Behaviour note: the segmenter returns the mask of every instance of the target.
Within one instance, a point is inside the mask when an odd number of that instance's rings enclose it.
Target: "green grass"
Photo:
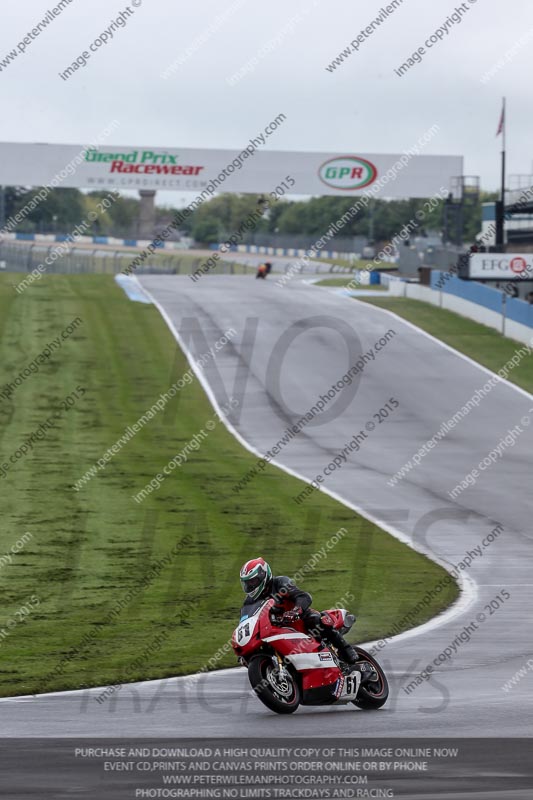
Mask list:
[[[177,266],[180,273],[192,273],[208,260],[210,256],[204,255],[200,256],[191,254],[170,256],[162,254],[157,264],[166,270],[173,271]],[[210,269],[210,274],[215,274],[228,273],[241,275],[246,274],[255,273],[257,267],[250,267],[243,263],[221,259],[216,266]]]
[[[368,260],[360,259],[353,259],[331,258],[327,257],[321,258],[312,258],[311,261],[322,263],[328,263],[334,266],[338,266],[354,270],[366,270],[370,269],[373,262],[372,258]],[[386,262],[380,262],[379,267],[379,271],[388,270],[393,270],[397,269],[396,265]],[[375,265],[373,268],[376,269]]]
[[[341,278],[329,278],[318,281],[313,285],[331,287],[346,287],[352,279],[348,276]],[[365,284],[357,284],[357,290],[380,291],[388,291],[388,288],[380,284],[369,285]]]
[[[299,506],[292,499],[304,485],[271,466],[239,495],[231,488],[256,461],[219,423],[197,451],[140,506],[131,499],[214,415],[198,382],[189,384],[78,493],[73,485],[189,366],[155,307],[130,302],[109,275],[45,276],[18,296],[10,286],[11,275],[0,275],[0,386],[13,379],[78,315],[83,322],[60,348],[6,400],[0,397],[0,465],[80,385],[86,391],[24,459],[18,460],[0,480],[0,554],[4,554],[28,531],[32,538],[0,573],[0,673],[0,694],[7,695],[63,689],[188,673],[201,667],[228,639],[238,619],[241,600],[238,572],[243,561],[262,553],[279,574],[294,574],[343,526],[348,534],[301,584],[313,594],[315,607],[330,607],[351,591],[354,599],[347,604],[360,616],[353,640],[386,635],[444,574],[443,569],[321,493]],[[416,619],[420,623],[455,600],[458,588],[452,583]],[[34,595],[40,600],[37,608],[10,630],[7,626]],[[189,541],[158,574],[151,567],[177,544]],[[236,663],[231,653],[216,664],[220,667]]]
[[[73,265],[72,271],[76,273],[98,273],[113,274],[127,270],[144,249],[138,247],[134,249],[107,250],[102,249],[100,255],[93,256],[93,251],[87,248],[79,249],[69,262]],[[175,251],[156,250],[140,266],[133,270],[133,274],[140,274],[148,272],[154,268],[156,272],[166,273],[191,274],[209,259],[209,255],[194,252],[189,250]],[[228,273],[241,275],[255,272],[255,267],[248,267],[241,262],[221,260],[210,272],[214,274]],[[58,271],[67,271],[60,260],[57,264]],[[54,270],[49,270],[50,275]],[[20,245],[15,246],[20,249]]]
[[[166,251],[157,251],[148,258],[145,263],[156,266],[158,271],[172,273],[187,274],[192,273],[208,260],[210,256],[206,255],[196,254],[186,251],[182,253],[170,253]],[[256,267],[248,267],[240,262],[222,260],[210,270],[210,274],[218,274],[229,272],[240,275],[255,272]],[[120,253],[117,271],[123,271],[133,262],[141,250]],[[136,271],[140,274],[147,271],[146,266],[142,266]]]
[[[504,337],[493,329],[451,312],[420,301],[404,298],[373,298],[357,298],[369,303],[390,310],[493,371],[497,372],[512,358],[516,351],[526,345]],[[509,372],[507,379],[529,392],[533,393],[533,360],[529,358],[522,358],[519,364]]]

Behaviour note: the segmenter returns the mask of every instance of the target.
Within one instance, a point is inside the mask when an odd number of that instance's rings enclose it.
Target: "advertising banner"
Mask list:
[[[497,253],[479,253],[470,256],[468,278],[478,280],[533,280],[533,254]]]
[[[272,193],[289,178],[290,194],[303,195],[371,196],[386,198],[427,198],[451,187],[451,179],[463,174],[463,157],[403,154],[317,153],[262,150],[254,139],[245,148],[237,151],[181,148],[101,146],[93,147],[72,145],[0,143],[0,185],[55,186],[99,189],[103,188],[188,191],[199,193],[211,187],[214,192],[255,193]]]

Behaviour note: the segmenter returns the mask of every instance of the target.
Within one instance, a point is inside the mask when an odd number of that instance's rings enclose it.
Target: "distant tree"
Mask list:
[[[197,243],[204,244],[214,244],[219,242],[221,238],[221,225],[213,218],[205,218],[207,219],[195,221],[192,227],[191,232],[194,239]]]
[[[106,200],[112,192],[106,190],[91,192],[84,196],[87,210],[92,210],[99,214],[94,224],[94,231],[98,234],[110,235],[123,238],[135,237],[140,203],[138,199],[119,196],[103,214],[98,209],[98,201]]]
[[[24,215],[23,221],[18,224],[16,229],[23,232],[43,232],[58,231],[67,232],[73,228],[83,219],[84,203],[84,196],[79,190],[65,188],[48,190],[44,187],[29,188],[25,187],[6,187],[6,219],[22,211],[43,189],[48,192],[44,200],[38,199],[34,208]]]
[[[260,208],[259,195],[223,194],[203,203],[194,213],[191,218],[190,227],[191,234],[197,242],[212,243],[222,240],[235,233],[253,212]],[[255,230],[268,230],[267,214],[265,218],[258,221]]]
[[[400,233],[406,225],[416,223],[412,236],[424,235],[429,231],[443,232],[444,220],[443,214],[444,200],[439,200],[429,211],[424,199],[401,199],[397,200],[374,200],[368,205],[359,209],[356,215],[344,225],[339,235],[348,237],[358,235],[367,236],[372,229],[375,241],[388,241]],[[326,232],[332,223],[340,219],[354,204],[357,198],[353,197],[328,196],[299,201],[282,200],[274,204],[256,226],[255,231],[320,237]],[[184,223],[183,228],[189,231],[197,242],[214,243],[222,240],[233,233],[252,211],[258,208],[259,196],[222,194],[202,204]],[[466,209],[464,219],[464,241],[472,241],[481,228],[481,202],[494,198],[494,193],[483,192],[478,203]],[[416,218],[419,211],[425,211],[422,219]]]
[[[28,200],[31,195],[31,191],[25,187],[14,186],[16,187],[5,187],[4,193],[5,203],[5,212],[6,220],[10,219],[13,216],[23,207],[26,201],[24,199],[26,196]]]
[[[61,189],[52,189],[45,200],[38,205],[28,216],[28,220],[34,223],[36,228],[50,231],[57,230],[67,232],[83,221],[85,206],[83,194],[77,189],[63,188]]]

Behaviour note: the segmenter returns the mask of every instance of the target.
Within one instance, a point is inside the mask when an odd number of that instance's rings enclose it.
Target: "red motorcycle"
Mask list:
[[[334,647],[309,635],[302,621],[298,619],[289,625],[271,614],[274,599],[270,598],[250,606],[232,635],[232,646],[240,662],[247,667],[250,682],[259,699],[271,710],[283,714],[294,713],[300,704],[315,706],[353,704],[362,709],[377,709],[385,704],[389,691],[386,676],[377,661],[360,647],[355,647],[358,658],[356,664],[348,665],[341,661]],[[321,613],[323,623],[332,626],[344,634],[350,630],[356,618],[344,609],[333,609]]]

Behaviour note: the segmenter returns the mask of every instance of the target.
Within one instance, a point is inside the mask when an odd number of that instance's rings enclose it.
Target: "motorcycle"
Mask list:
[[[294,713],[300,705],[310,706],[343,705],[350,703],[364,710],[377,709],[384,705],[389,693],[387,678],[377,661],[358,645],[354,647],[358,657],[356,663],[349,665],[341,661],[334,647],[309,635],[302,620],[298,619],[288,624],[272,615],[273,597],[247,607],[247,614],[242,617],[232,636],[232,646],[241,664],[247,667],[250,684],[258,697],[270,710],[282,714]],[[356,618],[345,609],[333,609],[321,613],[323,623],[334,627],[344,635],[350,630]]]

